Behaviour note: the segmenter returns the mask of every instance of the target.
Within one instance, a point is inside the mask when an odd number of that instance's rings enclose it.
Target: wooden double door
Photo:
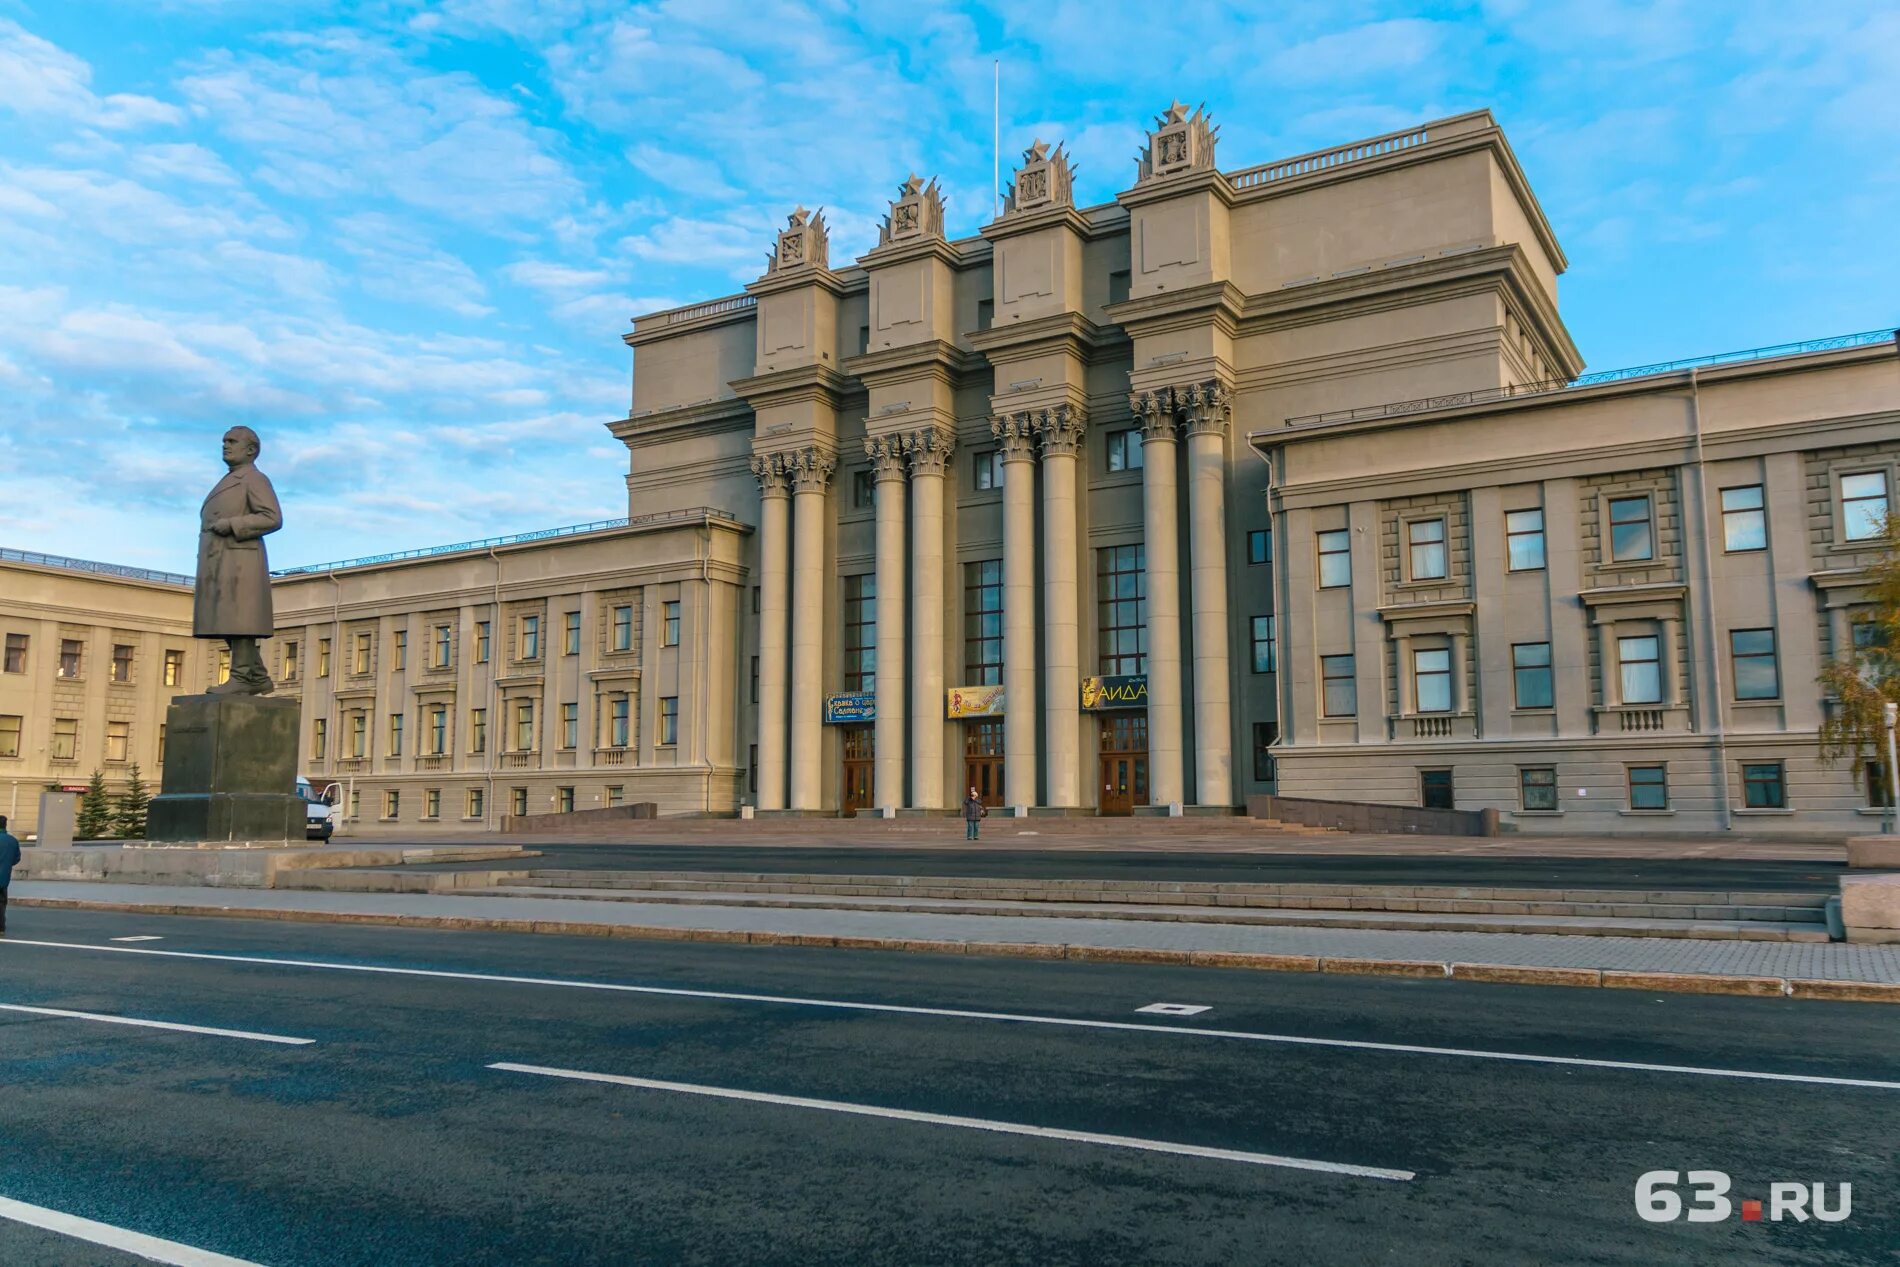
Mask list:
[[[1100,793],[1098,812],[1104,816],[1130,816],[1135,806],[1149,804],[1148,729],[1146,713],[1110,713],[1103,718],[1099,753]]]
[[[965,723],[965,783],[957,791],[958,804],[974,787],[980,801],[987,807],[999,807],[1005,803],[1003,725],[1000,720],[984,720]]]
[[[859,810],[871,808],[874,802],[874,728],[870,726],[852,726],[843,728],[843,762],[841,808],[844,817],[854,817]]]

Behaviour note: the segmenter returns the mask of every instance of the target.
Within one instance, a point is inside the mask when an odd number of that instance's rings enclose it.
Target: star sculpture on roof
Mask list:
[[[913,171],[901,185],[902,196],[907,198],[915,196],[923,190],[924,182]]]
[[[788,225],[795,228],[804,226],[810,218],[811,213],[800,204],[788,217]]]
[[[1044,161],[1048,155],[1049,147],[1047,143],[1043,142],[1038,138],[1033,141],[1031,146],[1024,151],[1024,161],[1028,163]]]
[[[1175,100],[1168,109],[1165,116],[1165,121],[1169,124],[1180,123],[1186,119],[1190,108],[1178,100]]]

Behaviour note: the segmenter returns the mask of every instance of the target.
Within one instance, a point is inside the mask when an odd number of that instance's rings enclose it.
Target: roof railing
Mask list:
[[[638,315],[633,320],[635,332],[644,332],[656,326],[671,326],[707,317],[756,307],[757,298],[749,294],[739,294],[658,312]]]
[[[73,571],[189,588],[195,585],[195,577],[180,574],[0,547],[0,561],[9,561]]]
[[[1706,367],[1874,345],[1885,342],[1900,342],[1900,330],[1885,329],[1794,343],[1782,344],[1582,375],[1574,379],[1554,379],[1436,395],[1346,410],[1288,417],[1283,425],[1293,428],[1330,425],[1567,392],[1600,385]]]
[[[475,551],[632,527],[650,526],[668,522],[691,522],[706,518],[717,519],[737,524],[742,521],[728,512],[708,506],[685,509],[571,525],[516,534],[339,561],[274,570],[271,575],[279,578],[322,573]]]

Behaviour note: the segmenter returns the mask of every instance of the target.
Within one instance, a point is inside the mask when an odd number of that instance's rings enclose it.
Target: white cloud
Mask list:
[[[43,116],[111,130],[125,130],[180,123],[184,114],[177,107],[148,96],[116,92],[100,98],[91,88],[91,65],[28,31],[12,20],[0,18],[0,105],[24,116]]]

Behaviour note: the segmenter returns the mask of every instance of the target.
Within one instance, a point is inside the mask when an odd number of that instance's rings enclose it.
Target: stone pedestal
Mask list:
[[[206,842],[211,841],[302,842],[306,835],[304,802],[295,794],[300,706],[297,699],[232,695],[177,696],[167,710],[166,752],[160,793],[149,805],[146,839],[157,842]]]
[[[1876,835],[1850,838],[1847,843],[1849,869],[1900,871],[1900,835]]]

